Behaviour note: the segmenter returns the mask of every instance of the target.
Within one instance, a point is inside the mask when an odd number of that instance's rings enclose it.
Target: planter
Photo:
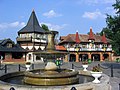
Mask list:
[[[27,64],[25,65],[27,69],[26,70],[26,71],[30,70],[30,68],[31,64]]]
[[[87,63],[86,65],[82,65],[83,69],[83,71],[87,71],[88,65]]]
[[[102,76],[102,72],[95,72],[91,71],[91,74],[95,79],[91,82],[96,83],[100,83],[99,77],[100,78]]]

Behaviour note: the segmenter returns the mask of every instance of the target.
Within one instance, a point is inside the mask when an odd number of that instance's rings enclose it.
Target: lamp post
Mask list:
[[[67,48],[68,54],[68,61],[70,61],[70,52],[69,54],[70,48],[68,44]]]

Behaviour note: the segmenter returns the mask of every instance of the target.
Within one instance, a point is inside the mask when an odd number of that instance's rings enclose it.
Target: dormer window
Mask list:
[[[12,48],[12,44],[10,43],[8,43],[7,46],[7,48]]]

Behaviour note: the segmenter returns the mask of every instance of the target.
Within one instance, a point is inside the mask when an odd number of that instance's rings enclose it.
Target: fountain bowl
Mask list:
[[[53,86],[58,85],[66,85],[78,83],[79,81],[78,76],[77,78],[78,72],[76,71],[64,69],[49,70],[41,69],[36,69],[38,70],[33,70],[25,72],[24,80],[23,78],[24,83],[32,85],[38,85],[42,86],[40,85],[45,86],[51,86],[55,85]]]

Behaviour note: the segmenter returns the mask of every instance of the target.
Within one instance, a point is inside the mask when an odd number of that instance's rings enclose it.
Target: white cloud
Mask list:
[[[105,18],[107,16],[103,14],[98,10],[97,10],[93,12],[85,12],[82,17],[85,18],[94,19],[101,18]]]
[[[115,3],[115,0],[103,0],[103,4],[104,3]],[[101,1],[102,1],[102,0],[101,0]]]
[[[62,14],[59,14],[54,11],[55,10],[50,10],[49,12],[43,13],[43,16],[45,16],[49,18],[55,17],[62,16]]]
[[[66,24],[59,25],[48,23],[43,22],[40,24],[44,24],[47,25],[50,30],[53,30],[58,31],[63,29],[68,25]]]
[[[7,23],[0,23],[0,30],[11,28],[14,28],[21,27],[25,26],[25,23],[23,22],[15,21],[17,22]]]
[[[77,4],[78,3],[79,4],[83,4],[83,3],[91,5],[100,4],[114,4],[115,2],[115,0],[78,0]]]

